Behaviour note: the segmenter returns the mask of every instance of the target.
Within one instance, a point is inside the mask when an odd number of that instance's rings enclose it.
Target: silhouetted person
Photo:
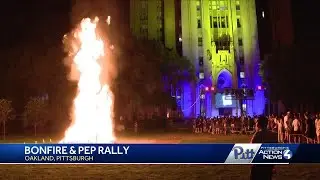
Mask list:
[[[272,132],[267,129],[268,123],[268,119],[265,117],[261,116],[257,119],[256,126],[256,132],[253,136],[251,142],[252,143],[278,143],[278,139],[277,134]],[[253,180],[271,180],[272,178],[273,170],[274,166],[272,165],[266,164],[268,165],[252,165],[251,170],[251,174],[250,179]]]
[[[309,138],[313,138],[312,135],[313,128],[312,124],[313,124],[312,120],[309,114],[307,112],[304,114],[305,124],[305,135]]]
[[[316,138],[315,125],[315,121],[316,117],[314,116],[309,115],[308,120],[308,131],[309,129],[308,137],[312,138],[310,139],[314,139]]]

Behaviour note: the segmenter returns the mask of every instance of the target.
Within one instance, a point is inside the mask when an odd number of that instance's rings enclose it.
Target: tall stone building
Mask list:
[[[174,49],[176,48],[176,32],[175,23],[176,25],[175,16],[175,6],[176,8],[175,0],[130,0],[130,24],[132,33],[141,38],[145,38],[159,40],[165,43],[166,47]]]
[[[211,117],[221,115],[239,115],[241,109],[249,115],[256,115],[264,113],[265,101],[264,92],[261,88],[261,79],[259,76],[259,65],[260,57],[259,52],[256,9],[255,0],[130,0],[130,24],[132,33],[141,38],[155,39],[163,42],[167,48],[171,48],[182,52],[182,55],[187,57],[194,65],[196,69],[198,80],[197,84],[186,83],[181,85],[181,109],[186,117],[194,117],[200,115],[200,112],[207,117]],[[253,99],[243,101],[227,98],[223,91],[227,88],[249,88],[255,91]],[[215,91],[202,92],[209,88]]]

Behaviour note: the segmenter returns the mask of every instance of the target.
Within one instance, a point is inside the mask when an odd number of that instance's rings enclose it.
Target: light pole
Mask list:
[[[206,97],[206,93],[214,93],[215,89],[215,87],[213,86],[211,87],[201,87],[200,92],[200,113],[202,117],[206,116],[206,109],[205,105],[206,101],[205,103]]]
[[[205,101],[204,103],[205,99],[205,91],[203,87],[201,87],[200,90],[200,116],[203,117],[205,116],[205,112],[204,107]]]

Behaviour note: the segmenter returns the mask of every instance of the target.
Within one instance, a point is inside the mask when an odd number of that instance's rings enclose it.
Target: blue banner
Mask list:
[[[155,164],[277,164],[300,163],[320,163],[320,145],[299,144],[0,144],[0,163],[5,164],[17,164],[24,163],[29,164],[42,163],[52,163],[56,164],[61,163],[81,164],[86,163],[134,164],[138,163]]]

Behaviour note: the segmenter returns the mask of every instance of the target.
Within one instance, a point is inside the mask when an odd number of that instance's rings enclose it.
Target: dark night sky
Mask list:
[[[301,42],[316,43],[320,40],[319,28],[320,26],[318,21],[319,19],[319,8],[320,4],[319,1],[315,0],[292,0],[292,9],[295,37],[297,42]]]
[[[21,44],[33,42],[43,41],[44,38],[49,38],[53,40],[64,34],[63,32],[67,31],[69,22],[68,13],[70,8],[70,4],[65,0],[46,1],[36,0],[27,1],[19,0],[14,0],[8,2],[1,7],[2,22],[1,28],[1,32],[2,38],[1,44],[3,48],[7,48]]]
[[[20,44],[29,43],[40,43],[49,38],[51,41],[60,41],[63,34],[69,30],[69,12],[71,8],[71,3],[67,0],[49,0],[45,1],[41,0],[31,0],[27,1],[23,0],[11,0],[2,5],[0,9],[0,13],[2,18],[1,33],[1,48],[9,48]],[[319,28],[317,20],[319,16],[318,3],[316,0],[293,0],[292,9],[295,38],[297,42],[314,42],[320,39]],[[128,22],[128,13],[125,13],[123,7],[119,8],[119,15],[123,19],[123,23]],[[118,6],[123,6],[126,1],[122,0],[117,2]]]
[[[50,39],[50,41],[61,41],[62,35],[70,30],[70,22],[71,0],[27,0],[29,1],[21,0],[12,0],[1,6],[0,12],[2,19],[0,32],[2,36],[0,41],[1,49],[5,49],[26,43],[41,43],[46,39]],[[124,12],[123,4],[127,1],[105,0],[108,7],[111,7],[112,11],[119,9],[117,16],[122,16],[123,21],[128,21],[128,17],[124,17],[129,14]],[[116,6],[121,6],[121,8],[116,8]],[[125,22],[118,22],[123,24]]]

